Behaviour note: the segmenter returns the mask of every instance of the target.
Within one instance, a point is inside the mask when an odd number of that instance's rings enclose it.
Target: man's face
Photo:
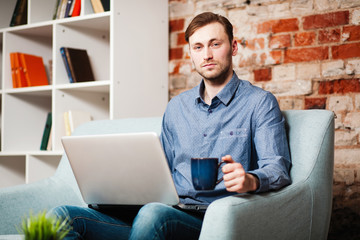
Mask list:
[[[231,44],[223,26],[219,23],[215,22],[204,26],[195,31],[189,38],[190,54],[192,60],[197,72],[206,80],[220,82],[224,82],[230,73],[232,76],[232,56],[235,56],[237,51],[237,44],[235,39]]]

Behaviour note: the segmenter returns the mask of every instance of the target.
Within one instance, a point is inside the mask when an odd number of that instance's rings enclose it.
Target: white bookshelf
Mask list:
[[[52,20],[56,0],[28,0],[28,24],[19,26],[9,27],[16,0],[0,0],[0,107],[1,140],[0,159],[0,188],[34,182],[53,175],[61,158],[62,152],[61,137],[65,135],[63,112],[70,110],[90,111],[94,120],[139,117],[161,116],[165,109],[168,99],[168,0],[121,0],[111,1],[111,11],[94,14],[90,0],[82,0],[82,9],[79,17]],[[52,80],[50,85],[34,87],[13,88],[10,59],[10,52],[20,52],[42,56],[48,76]],[[94,82],[70,83],[60,53],[59,47],[86,48],[88,53],[95,77]],[[48,112],[52,112],[52,150],[40,151],[40,145]],[[49,60],[52,60],[52,72],[50,68]]]

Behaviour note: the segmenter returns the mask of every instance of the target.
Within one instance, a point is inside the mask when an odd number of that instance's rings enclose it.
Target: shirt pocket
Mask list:
[[[244,167],[247,171],[250,165],[251,145],[251,134],[248,128],[237,128],[235,129],[230,129],[224,130],[220,133],[217,141],[216,148],[222,155],[220,156],[231,155],[236,162],[240,162]]]
[[[246,128],[236,128],[234,129],[224,130],[220,132],[219,137],[220,139],[231,138],[239,138],[246,137],[248,136],[248,132]]]

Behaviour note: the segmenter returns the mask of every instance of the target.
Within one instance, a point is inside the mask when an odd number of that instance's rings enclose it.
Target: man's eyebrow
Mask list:
[[[221,41],[221,40],[217,38],[213,38],[209,40],[208,43],[210,43],[216,41]],[[190,45],[193,45],[191,46],[198,45],[200,45],[198,44],[203,45],[203,43],[201,42],[196,42]]]

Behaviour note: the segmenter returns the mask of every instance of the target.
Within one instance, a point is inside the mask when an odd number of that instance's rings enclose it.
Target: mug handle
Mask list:
[[[219,161],[218,168],[219,170],[219,168],[222,164],[226,164],[229,163],[225,161],[221,161],[220,163]],[[223,182],[223,177],[222,177],[216,181],[216,185],[219,184],[222,180]]]

